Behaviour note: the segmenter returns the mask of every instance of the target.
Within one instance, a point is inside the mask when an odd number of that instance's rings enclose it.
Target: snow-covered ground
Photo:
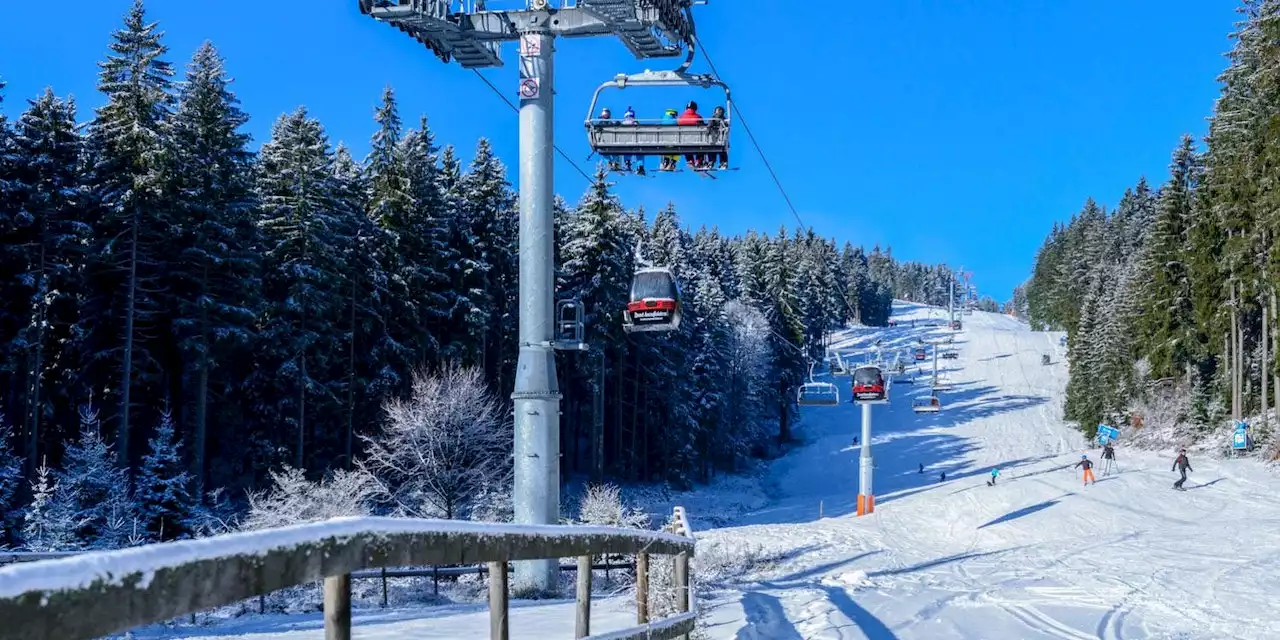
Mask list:
[[[1096,485],[1082,486],[1080,472],[1072,468],[1086,449],[1078,433],[1061,423],[1061,399],[1067,377],[1056,333],[1036,333],[1011,317],[974,312],[953,340],[960,357],[939,362],[955,387],[941,394],[944,409],[935,415],[911,412],[911,400],[928,394],[928,383],[895,385],[890,404],[874,408],[875,514],[854,517],[860,449],[851,442],[860,430],[856,405],[806,408],[799,433],[805,444],[771,465],[769,503],[717,528],[689,509],[701,546],[722,562],[736,550],[769,559],[726,572],[721,565],[713,584],[704,584],[705,637],[712,639],[865,638],[873,639],[1196,638],[1280,638],[1280,606],[1271,593],[1280,587],[1280,500],[1276,476],[1252,460],[1197,460],[1186,492],[1172,491],[1171,455],[1117,449],[1119,472],[1106,475],[1098,464]],[[371,640],[484,637],[487,621],[484,606],[356,612],[356,637]],[[923,326],[922,320],[944,321],[945,312],[900,302],[895,309],[896,328],[850,330],[835,346],[859,358],[876,341],[905,352],[917,338],[936,339],[952,333],[942,326]],[[323,637],[318,615],[249,618],[201,630],[147,631],[136,636],[297,640]],[[572,637],[572,605],[553,601],[517,604],[511,613],[514,638]],[[627,627],[634,619],[625,597],[597,604],[593,632]],[[713,486],[691,502],[712,505],[718,488]],[[996,486],[985,485],[991,467],[1002,469]],[[1046,352],[1054,364],[1040,364]]]

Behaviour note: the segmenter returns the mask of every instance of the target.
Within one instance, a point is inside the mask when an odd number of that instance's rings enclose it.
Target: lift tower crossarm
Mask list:
[[[360,10],[366,15],[396,27],[428,48],[444,62],[456,61],[465,68],[502,67],[500,43],[519,40],[521,33],[536,29],[559,37],[617,36],[637,58],[664,58],[685,55],[687,43],[692,42],[692,25],[680,0],[580,0],[575,7],[561,9],[459,12],[448,12],[448,2],[441,0],[360,0]]]

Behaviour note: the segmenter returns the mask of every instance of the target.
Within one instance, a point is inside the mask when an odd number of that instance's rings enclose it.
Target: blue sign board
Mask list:
[[[1105,445],[1110,442],[1110,438],[1100,432],[1097,437],[1097,442],[1101,445]]]
[[[1119,429],[1107,425],[1099,424],[1097,431],[1100,440],[1105,437],[1108,440],[1118,440],[1120,437],[1120,433]]]
[[[1249,440],[1247,431],[1248,425],[1242,422],[1238,422],[1232,438],[1232,448],[1238,450],[1248,449]]]

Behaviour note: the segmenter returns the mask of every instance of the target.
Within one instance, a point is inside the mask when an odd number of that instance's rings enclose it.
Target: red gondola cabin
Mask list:
[[[854,371],[852,386],[854,401],[881,401],[887,399],[885,381],[880,368],[872,366],[863,366]]]
[[[625,332],[642,332],[669,331],[677,329],[680,325],[681,313],[678,286],[669,270],[664,268],[648,268],[635,271],[632,282],[630,300],[623,314],[624,328]]]
[[[918,361],[922,361],[926,359],[927,355],[925,348],[917,348],[914,352],[914,359]]]

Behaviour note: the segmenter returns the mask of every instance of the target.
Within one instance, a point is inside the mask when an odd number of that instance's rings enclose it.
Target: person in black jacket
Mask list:
[[[1180,479],[1173,484],[1173,488],[1180,490],[1185,490],[1183,485],[1187,479],[1187,473],[1193,470],[1190,465],[1185,449],[1181,449],[1179,454],[1175,460],[1171,471],[1175,470],[1179,471],[1181,475]]]

